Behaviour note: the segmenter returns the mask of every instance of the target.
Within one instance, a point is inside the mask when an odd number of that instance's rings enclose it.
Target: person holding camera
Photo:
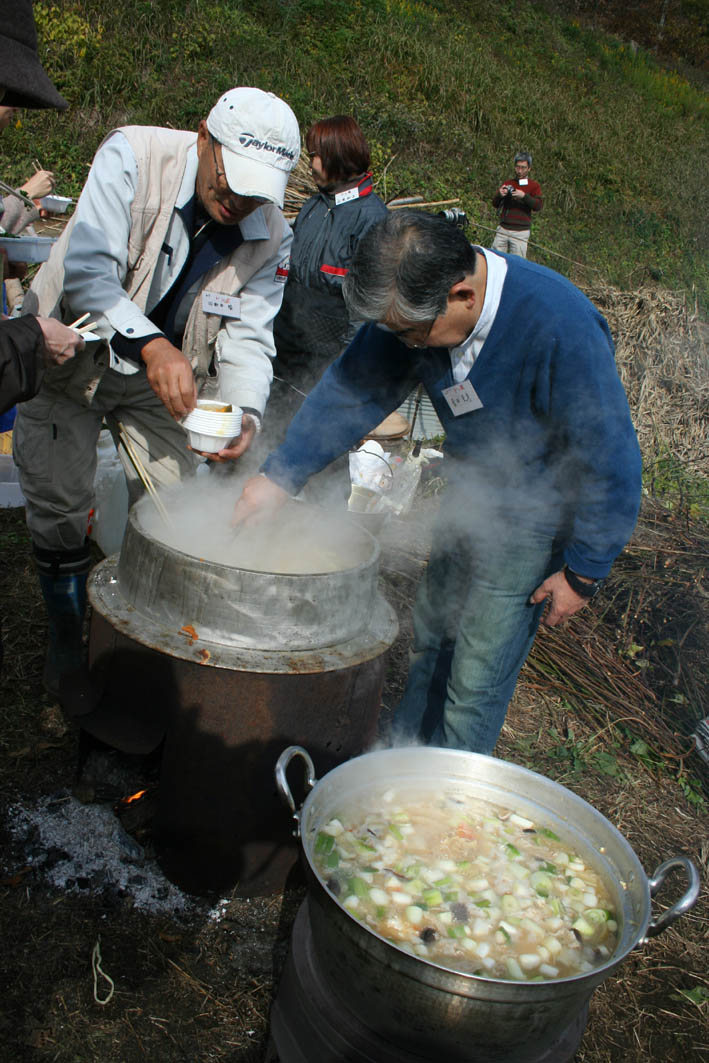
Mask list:
[[[543,204],[541,188],[539,184],[529,177],[533,157],[527,152],[520,152],[515,155],[514,161],[515,177],[503,183],[493,197],[492,204],[500,213],[500,218],[491,249],[526,258],[528,241],[530,234],[532,213],[540,211]]]

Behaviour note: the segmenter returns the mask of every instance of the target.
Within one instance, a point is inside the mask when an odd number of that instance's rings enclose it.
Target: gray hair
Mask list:
[[[531,169],[532,163],[532,155],[528,152],[518,152],[514,157],[514,163],[521,162],[526,162]]]
[[[343,282],[343,293],[351,319],[378,322],[387,320],[413,324],[433,321],[446,310],[449,291],[453,285],[475,271],[476,253],[459,228],[445,219],[421,212],[397,210],[389,212],[387,217],[367,231],[358,244],[348,273]]]

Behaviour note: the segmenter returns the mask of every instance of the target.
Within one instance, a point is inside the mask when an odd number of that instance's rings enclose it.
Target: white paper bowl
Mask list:
[[[202,430],[200,429],[214,430],[218,432],[234,430],[238,432],[241,424],[241,413],[235,414],[232,413],[223,415],[215,414],[205,414],[198,412],[193,412],[183,419],[183,424],[187,429]]]
[[[233,407],[229,412],[223,412],[208,408],[217,404],[208,400],[198,400],[197,405],[182,421],[183,426],[188,430],[204,436],[217,436],[233,438],[239,435],[241,430],[242,414],[241,408]]]
[[[215,453],[225,448],[228,444],[238,433],[231,433],[220,435],[203,434],[194,430],[188,430],[187,433],[190,446],[195,450],[210,453]]]

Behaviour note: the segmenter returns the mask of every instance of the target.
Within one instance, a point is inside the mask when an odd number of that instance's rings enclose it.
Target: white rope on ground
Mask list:
[[[101,966],[102,958],[100,946],[100,938],[98,938],[93,948],[92,955],[93,991],[94,999],[97,1004],[104,1006],[108,1004],[114,995],[115,989],[115,985],[112,979],[103,970]],[[100,999],[98,995],[98,977],[99,973],[109,985],[109,991],[106,999]]]
[[[554,251],[529,239],[528,246],[536,248],[546,253],[565,260],[582,268],[600,273],[603,272],[598,267],[594,267],[570,258]],[[492,227],[476,220],[473,223],[475,227],[480,227],[494,233],[498,226]]]

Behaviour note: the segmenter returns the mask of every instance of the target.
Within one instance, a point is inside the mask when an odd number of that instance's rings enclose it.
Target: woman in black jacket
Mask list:
[[[307,132],[305,142],[310,161],[311,174],[318,190],[302,207],[295,222],[289,270],[282,306],[273,326],[277,355],[274,365],[274,379],[264,426],[264,436],[259,451],[265,454],[283,441],[288,424],[327,367],[338,357],[356,333],[360,323],[351,319],[342,295],[342,284],[360,237],[387,214],[386,206],[373,190],[369,147],[359,124],[350,116],[335,116],[317,121]],[[348,465],[346,455],[308,484],[308,500],[343,504],[350,492]]]
[[[273,372],[292,388],[307,393],[353,337],[360,323],[350,320],[342,294],[342,281],[347,272],[358,241],[367,230],[386,215],[386,206],[373,190],[369,147],[358,123],[351,116],[336,116],[318,121],[308,130],[305,141],[310,160],[311,173],[319,192],[306,201],[295,222],[289,274],[282,306],[274,324],[277,358]],[[301,404],[297,400],[291,413]]]

